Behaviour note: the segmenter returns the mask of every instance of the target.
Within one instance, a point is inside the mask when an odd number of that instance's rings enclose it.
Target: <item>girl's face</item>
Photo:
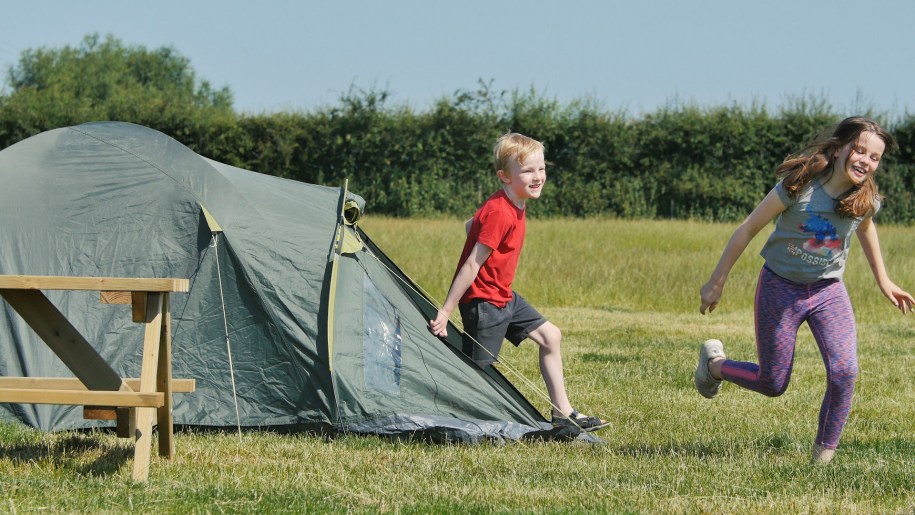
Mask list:
[[[540,152],[534,152],[525,157],[524,162],[519,163],[516,158],[510,159],[506,170],[499,170],[498,175],[507,193],[516,204],[523,204],[525,200],[539,198],[546,180],[546,170],[544,154]]]
[[[855,186],[862,183],[867,177],[876,171],[885,149],[885,143],[882,139],[871,132],[862,132],[856,141],[851,142],[840,149],[836,151],[834,168],[835,172],[842,174],[850,182],[850,186]]]

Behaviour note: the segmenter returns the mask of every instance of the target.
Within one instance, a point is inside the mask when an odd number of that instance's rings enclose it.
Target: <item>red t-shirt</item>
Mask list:
[[[460,270],[476,243],[480,243],[492,249],[492,253],[484,263],[472,284],[459,302],[466,303],[473,299],[481,299],[503,308],[512,298],[512,283],[519,259],[525,235],[526,225],[525,209],[516,207],[501,188],[489,198],[475,213],[457,268]]]

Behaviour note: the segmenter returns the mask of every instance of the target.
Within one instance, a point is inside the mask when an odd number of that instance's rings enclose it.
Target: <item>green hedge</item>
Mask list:
[[[0,95],[0,148],[43,130],[106,117],[139,123],[164,131],[205,156],[240,167],[306,182],[338,186],[348,179],[350,189],[366,197],[370,213],[400,216],[469,215],[498,185],[491,167],[491,148],[497,136],[511,129],[545,141],[549,182],[541,200],[531,204],[532,216],[606,216],[630,218],[691,218],[732,222],[743,219],[774,183],[773,169],[785,156],[801,147],[816,132],[844,117],[819,101],[799,101],[773,111],[763,106],[725,106],[721,107],[669,106],[640,116],[608,111],[599,104],[585,100],[562,104],[531,92],[496,93],[483,83],[478,91],[460,91],[421,111],[403,104],[391,105],[387,92],[351,90],[335,105],[306,112],[245,115],[207,105],[200,107],[144,106],[121,102],[121,107],[68,110],[55,105],[53,96],[37,96],[24,104],[21,98]],[[879,216],[882,222],[912,224],[915,220],[915,116],[907,115],[897,120],[881,120],[898,138],[901,148],[882,162],[878,183],[887,200]]]

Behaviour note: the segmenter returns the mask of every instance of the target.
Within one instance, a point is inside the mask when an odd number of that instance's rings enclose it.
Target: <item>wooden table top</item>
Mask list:
[[[189,292],[189,280],[181,278],[138,278],[104,277],[61,276],[4,275],[0,275],[0,289],[53,290],[125,291],[142,292]]]

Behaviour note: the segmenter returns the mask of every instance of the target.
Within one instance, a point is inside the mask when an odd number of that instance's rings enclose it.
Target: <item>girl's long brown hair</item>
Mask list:
[[[781,179],[788,195],[793,198],[814,179],[832,172],[836,152],[851,142],[856,142],[861,134],[865,132],[872,133],[883,140],[885,144],[884,156],[897,146],[894,137],[872,120],[861,117],[850,117],[841,121],[834,129],[830,135],[821,135],[809,143],[799,152],[788,156],[776,170],[776,176]],[[848,217],[862,217],[873,210],[875,201],[883,199],[879,193],[873,174],[869,174],[862,183],[854,187],[836,199],[835,209],[838,214]]]

